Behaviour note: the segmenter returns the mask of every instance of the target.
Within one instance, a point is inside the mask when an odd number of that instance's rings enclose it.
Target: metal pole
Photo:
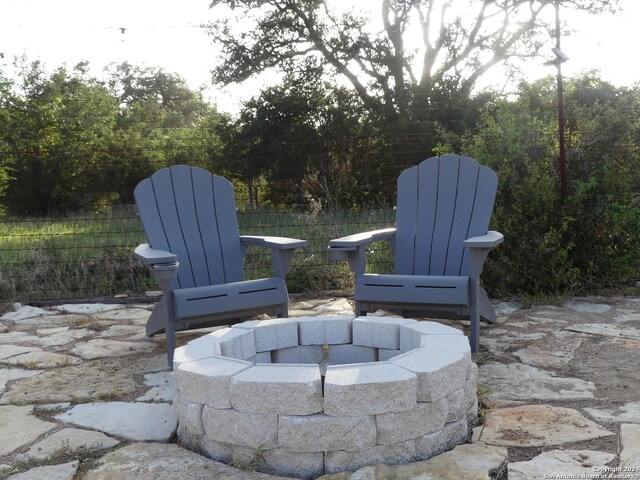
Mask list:
[[[561,66],[562,62],[557,61],[557,98],[558,120],[559,144],[559,163],[560,185],[560,199],[563,204],[567,195],[567,177],[566,166],[565,145],[564,122],[563,93],[563,83]],[[560,23],[560,0],[555,0],[556,27],[556,48],[560,49],[561,38]]]

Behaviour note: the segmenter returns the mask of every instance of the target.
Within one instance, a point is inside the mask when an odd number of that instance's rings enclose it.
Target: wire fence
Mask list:
[[[108,214],[74,214],[33,218],[6,218],[0,225],[0,298],[5,301],[25,302],[120,296],[138,296],[159,288],[150,269],[132,257],[133,248],[146,241],[135,207],[115,209]],[[345,263],[331,261],[327,252],[328,241],[332,238],[368,230],[393,226],[396,214],[392,208],[351,212],[266,212],[238,214],[240,234],[281,236],[306,239],[309,247],[294,254],[287,282],[290,293],[306,292],[311,293],[349,289],[352,285],[352,276]],[[246,279],[259,278],[272,275],[271,255],[268,250],[251,247],[244,259]],[[391,251],[385,243],[373,247],[367,254],[370,267],[380,273],[390,272],[392,261]]]

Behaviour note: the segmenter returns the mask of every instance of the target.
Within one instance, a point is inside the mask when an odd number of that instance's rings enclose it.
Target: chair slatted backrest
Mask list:
[[[493,209],[497,187],[497,176],[490,168],[480,165],[472,158],[455,155],[443,155],[425,160],[417,166],[406,170],[398,177],[395,258],[395,273],[407,275],[435,275],[456,276],[469,274],[468,254],[461,244],[466,238],[486,234]]]
[[[240,245],[233,186],[224,178],[216,176],[201,168],[178,165],[159,170],[136,186],[134,195],[144,229],[150,246],[155,249],[166,250],[177,255],[180,266],[174,288],[186,288],[228,283],[243,280],[243,264]]]

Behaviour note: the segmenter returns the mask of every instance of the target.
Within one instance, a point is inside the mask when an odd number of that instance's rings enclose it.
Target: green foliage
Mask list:
[[[147,267],[133,260],[130,245],[137,245],[145,240],[139,220],[133,213],[132,208],[104,214],[71,214],[60,216],[17,218],[0,224],[0,297],[7,300],[30,300],[60,298],[87,298],[117,293],[138,292],[156,288],[155,282]]]
[[[229,178],[242,181],[248,189],[250,211],[261,206],[303,209],[318,201],[324,209],[352,208],[364,205],[383,205],[391,196],[381,198],[381,194],[388,185],[378,169],[386,158],[382,152],[386,145],[377,138],[380,128],[368,121],[361,101],[352,92],[323,83],[287,77],[281,86],[266,89],[246,103],[237,121],[227,123],[221,136],[225,144],[220,166],[229,174]]]
[[[475,135],[468,135],[463,139],[462,151],[494,169],[500,181],[492,225],[505,235],[505,243],[492,253],[483,279],[493,294],[549,294],[591,292],[595,289],[615,285],[637,274],[639,269],[640,209],[637,196],[640,186],[640,173],[632,166],[638,163],[637,142],[639,97],[630,91],[615,89],[588,76],[569,83],[566,96],[567,120],[572,127],[567,143],[568,148],[570,192],[564,204],[559,198],[556,127],[553,91],[548,80],[526,86],[514,102],[501,101],[486,109]]]
[[[104,88],[86,76],[83,64],[78,65],[72,73],[61,67],[47,77],[41,63],[35,62],[29,65],[23,65],[21,76],[22,84],[11,90],[4,100],[9,117],[5,139],[8,155],[4,158],[12,167],[12,179],[7,188],[6,202],[14,211],[27,212],[41,212],[53,208],[64,209],[77,207],[80,200],[88,193],[91,177],[97,169],[100,154],[115,117],[116,105]]]
[[[80,63],[70,71],[63,66],[49,74],[41,63],[23,60],[15,85],[0,78],[1,93],[0,114],[3,136],[0,146],[0,196],[7,189],[5,203],[13,213],[45,214],[49,212],[84,209],[103,209],[110,205],[131,203],[133,189],[139,181],[163,166],[180,163],[209,167],[220,148],[216,132],[210,128],[220,115],[202,99],[202,95],[189,89],[182,78],[158,69],[136,67],[125,63],[114,67],[108,74],[108,81],[102,82],[88,75],[87,63]]]

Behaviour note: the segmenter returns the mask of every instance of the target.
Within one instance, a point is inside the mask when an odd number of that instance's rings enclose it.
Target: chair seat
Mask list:
[[[470,276],[431,276],[409,275],[365,274],[356,277],[355,300],[359,302],[374,302],[416,304],[432,304],[454,306],[469,306],[469,292]]]
[[[224,284],[173,290],[175,305],[176,318],[189,318],[206,316],[224,312],[250,310],[272,304],[286,304],[288,300],[288,295],[284,280],[279,277],[269,278]]]

